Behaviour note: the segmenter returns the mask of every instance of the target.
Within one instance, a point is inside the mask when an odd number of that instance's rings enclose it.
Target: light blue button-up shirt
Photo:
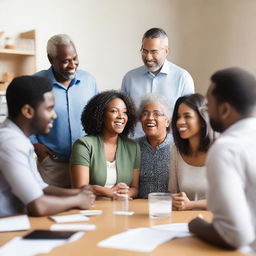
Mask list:
[[[139,107],[141,101],[141,97],[148,93],[156,93],[165,96],[170,103],[173,108],[177,99],[182,96],[189,94],[194,93],[194,83],[192,78],[190,74],[185,70],[170,62],[165,60],[164,64],[160,72],[156,75],[148,71],[146,67],[142,66],[133,70],[129,71],[123,78],[121,90],[127,93],[134,101],[137,108]],[[139,123],[135,130],[135,139],[144,135],[140,123]]]
[[[53,93],[55,97],[55,110],[57,117],[53,123],[53,127],[48,135],[34,135],[30,137],[33,144],[40,143],[52,150],[59,159],[68,160],[70,156],[72,145],[76,140],[85,134],[81,124],[81,114],[84,107],[90,99],[92,97],[98,93],[97,85],[94,77],[87,72],[77,69],[75,78],[71,82],[70,86],[67,88],[57,81],[54,76],[52,69],[50,67],[48,70],[44,70],[37,73],[34,75],[49,78],[53,85]]]

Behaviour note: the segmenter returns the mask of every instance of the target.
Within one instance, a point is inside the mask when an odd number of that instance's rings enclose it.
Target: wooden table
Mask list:
[[[112,214],[112,202],[106,200],[96,201],[95,206],[91,209],[103,209],[103,215],[94,216],[90,217],[90,221],[87,223],[96,224],[96,230],[87,232],[82,238],[74,242],[58,247],[51,251],[48,255],[57,256],[111,256],[133,256],[142,255],[155,256],[159,255],[164,256],[214,256],[219,255],[232,256],[245,255],[235,251],[225,251],[206,244],[194,237],[175,239],[158,246],[152,253],[145,253],[130,251],[102,248],[98,247],[96,244],[100,241],[107,238],[112,235],[122,232],[130,228],[143,227],[172,223],[183,222],[188,222],[200,213],[207,220],[211,220],[212,216],[210,212],[206,211],[173,211],[171,218],[160,220],[153,220],[148,217],[148,205],[147,200],[136,199],[130,202],[130,210],[135,212],[135,214],[131,216],[117,216]],[[48,229],[53,222],[46,217],[30,217],[30,221],[33,229]],[[22,236],[31,231],[17,232],[12,232],[0,233],[0,247],[15,236]],[[74,213],[78,213],[77,209],[61,214],[61,215]]]

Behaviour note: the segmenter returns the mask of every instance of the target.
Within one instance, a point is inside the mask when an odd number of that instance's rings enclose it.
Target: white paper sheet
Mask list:
[[[81,209],[80,214],[88,216],[97,215],[103,214],[101,213],[104,211],[100,210],[82,210]]]
[[[125,216],[129,216],[134,214],[134,212],[132,211],[113,211],[113,214],[116,215],[120,215],[123,216],[121,215]]]
[[[53,224],[52,226],[51,224],[50,230],[59,231],[87,231],[94,230],[96,229],[96,225],[92,224]]]
[[[144,252],[150,252],[154,250],[157,246],[172,239],[176,237],[182,237],[191,236],[187,229],[188,223],[181,223],[181,225],[173,224],[149,227],[150,228],[139,228],[131,229],[127,231],[110,237],[96,244],[101,247],[128,250]]]
[[[168,224],[152,226],[151,228],[161,230],[165,230],[174,232],[176,236],[174,237],[181,237],[192,236],[193,234],[189,232],[188,223],[175,223],[171,224]]]
[[[17,216],[1,218],[0,221],[0,232],[15,231],[26,230],[30,229],[30,224],[29,219],[27,215],[20,215],[22,216]]]
[[[77,232],[68,239],[22,239],[22,237],[16,237],[11,240],[3,246],[0,249],[0,255],[3,256],[19,255],[20,256],[33,256],[39,254],[44,254],[48,253],[54,248],[58,246],[62,245],[66,243],[72,242],[80,238],[84,235],[84,232]]]
[[[89,218],[81,214],[71,214],[71,215],[55,216],[50,216],[49,218],[58,223],[74,222],[78,222],[87,221],[89,220]]]

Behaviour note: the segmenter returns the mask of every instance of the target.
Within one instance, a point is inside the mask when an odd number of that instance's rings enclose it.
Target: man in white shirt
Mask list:
[[[189,94],[194,93],[194,84],[192,78],[188,72],[175,64],[170,62],[166,59],[169,52],[168,39],[166,32],[160,28],[151,28],[143,34],[141,50],[141,55],[144,65],[128,72],[123,78],[121,90],[127,93],[134,101],[137,108],[139,107],[141,101],[141,97],[148,93],[157,93],[166,97],[173,108],[177,99],[182,96]],[[139,122],[135,130],[135,138],[144,136],[144,133]]]
[[[23,76],[14,79],[8,87],[6,94],[8,109],[8,117],[5,122],[0,126],[0,200],[1,204],[0,211],[0,216],[22,213],[26,210],[30,215],[39,216],[48,215],[75,208],[87,209],[93,204],[95,197],[91,191],[87,188],[79,189],[64,189],[48,185],[44,183],[38,172],[34,157],[34,149],[28,137],[34,133],[43,134],[49,132],[52,127],[52,123],[56,116],[54,109],[54,97],[52,91],[52,86],[49,80],[41,77]]]
[[[209,186],[207,198],[208,209],[213,212],[213,219],[211,224],[200,218],[196,218],[189,223],[189,229],[201,239],[209,243],[228,249],[239,249],[245,252],[256,252],[256,159],[255,155],[256,145],[256,80],[253,75],[239,68],[231,68],[217,71],[211,78],[211,84],[207,92],[208,110],[212,127],[215,131],[223,133],[221,135],[209,150],[207,161],[207,175]]]

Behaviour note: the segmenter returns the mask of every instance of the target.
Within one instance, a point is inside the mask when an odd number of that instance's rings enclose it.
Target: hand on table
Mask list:
[[[187,210],[191,209],[191,202],[187,196],[185,192],[179,192],[181,193],[173,194],[172,197],[172,202],[174,209],[179,210]]]

